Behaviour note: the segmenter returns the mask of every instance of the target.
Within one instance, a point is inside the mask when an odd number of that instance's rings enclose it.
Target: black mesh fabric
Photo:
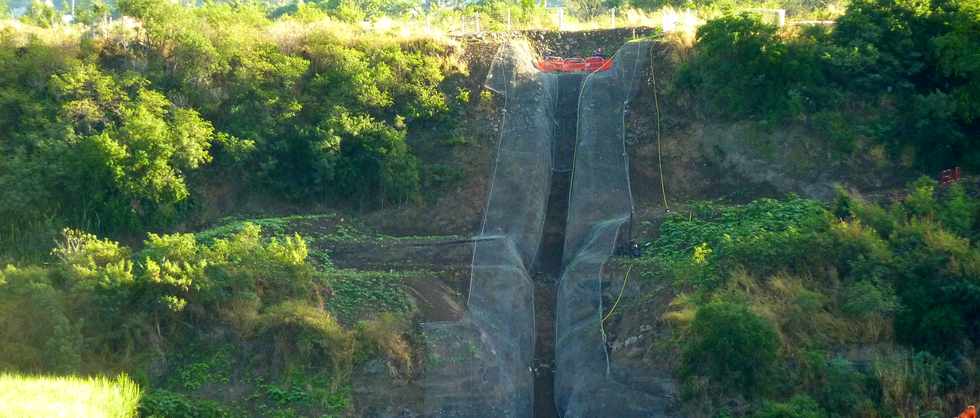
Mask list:
[[[551,146],[554,124],[552,109],[553,79],[540,73],[533,65],[533,54],[527,42],[509,42],[499,48],[485,86],[506,98],[506,105],[483,225],[474,247],[469,295],[464,319],[457,323],[433,323],[424,325],[428,352],[423,381],[426,415],[437,417],[532,417],[533,412],[534,298],[529,269],[537,254],[544,222],[551,172]]]
[[[558,287],[556,330],[556,363],[555,394],[558,411],[566,418],[610,418],[659,417],[665,415],[664,400],[638,390],[634,386],[621,383],[615,365],[611,362],[604,334],[600,323],[605,310],[602,285],[603,270],[630,223],[633,211],[625,139],[624,114],[641,74],[649,64],[650,42],[638,41],[628,43],[614,56],[612,69],[593,73],[585,79],[579,101],[577,139],[572,176],[564,250],[564,269]]]

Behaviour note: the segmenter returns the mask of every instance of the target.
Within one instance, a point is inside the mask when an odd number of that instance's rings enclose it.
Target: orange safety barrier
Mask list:
[[[611,60],[607,60],[601,57],[591,57],[586,59],[586,71],[592,72],[599,71],[603,71],[608,70],[611,65]],[[602,68],[606,66],[608,68]]]
[[[970,405],[960,414],[959,414],[957,418],[977,418],[976,410],[975,406],[971,405]]]
[[[585,60],[581,58],[569,58],[564,61],[562,68],[562,72],[576,72],[585,71],[587,64]]]
[[[547,72],[586,72],[607,71],[612,68],[612,60],[599,57],[592,57],[585,59],[578,57],[565,59],[558,57],[548,56],[538,62],[536,66],[540,71]]]
[[[562,58],[558,57],[549,56],[540,61],[537,66],[539,70],[546,72],[553,72],[562,71],[562,68],[564,61]]]

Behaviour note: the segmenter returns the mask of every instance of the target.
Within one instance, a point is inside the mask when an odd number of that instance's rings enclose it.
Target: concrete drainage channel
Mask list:
[[[554,399],[555,331],[554,325],[557,290],[557,282],[561,275],[572,168],[577,131],[578,100],[585,73],[557,73],[548,76],[556,77],[553,107],[556,124],[552,142],[552,175],[541,247],[534,268],[535,296],[535,329],[536,335],[534,369],[534,417],[539,418],[559,418]]]

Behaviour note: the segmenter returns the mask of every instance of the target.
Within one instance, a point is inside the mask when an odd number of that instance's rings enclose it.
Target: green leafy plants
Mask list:
[[[682,277],[708,287],[719,286],[724,277],[720,272],[739,266],[761,274],[771,274],[782,269],[802,268],[819,256],[819,234],[829,228],[829,217],[825,209],[817,202],[807,199],[791,198],[784,201],[761,199],[744,206],[731,207],[706,203],[695,204],[688,213],[671,216],[661,225],[659,238],[647,246],[647,253]],[[773,264],[773,260],[779,260],[779,264]]]
[[[976,338],[967,325],[977,320],[976,285],[980,272],[980,252],[976,245],[975,198],[966,193],[962,185],[940,186],[934,179],[922,178],[909,184],[906,193],[886,207],[842,190],[830,205],[793,197],[781,200],[762,199],[743,205],[696,204],[686,213],[667,218],[661,225],[661,233],[635,264],[640,274],[671,279],[680,290],[663,317],[675,328],[681,361],[680,373],[690,400],[748,399],[757,401],[769,396],[780,401],[755,402],[754,413],[764,416],[789,416],[809,410],[822,411],[819,416],[926,416],[942,409],[939,400],[954,393],[976,374],[960,362],[975,355]],[[865,358],[839,355],[838,347],[871,347],[878,365],[870,369]],[[817,402],[817,409],[792,405],[799,400],[782,401],[790,394],[805,395]]]
[[[142,397],[139,407],[140,416],[150,417],[199,418],[230,418],[238,415],[214,401],[198,399],[162,389],[151,390]]]
[[[799,395],[794,397],[785,403],[771,402],[767,402],[761,410],[750,416],[753,418],[821,418],[827,415],[814,400],[804,395]]]
[[[278,343],[277,349],[267,353],[268,361],[283,370],[292,367],[306,368],[327,367],[332,377],[332,387],[336,388],[349,377],[353,363],[355,344],[351,333],[340,326],[328,312],[301,302],[289,301],[271,307],[259,318],[256,333],[258,337],[273,343]]]
[[[223,384],[228,384],[232,365],[230,346],[209,352],[205,351],[206,355],[193,352],[179,358],[178,366],[173,374],[174,383],[181,389],[192,392],[196,391],[208,383]]]
[[[713,114],[744,120],[762,120],[764,125],[776,121],[797,121],[816,129],[828,139],[827,147],[851,154],[884,145],[893,158],[904,152],[922,167],[933,169],[958,164],[972,167],[980,160],[967,139],[977,130],[976,106],[967,105],[977,98],[976,67],[976,33],[980,12],[973,1],[934,2],[862,0],[851,2],[832,28],[780,29],[751,14],[725,14],[699,27],[693,57],[679,72],[677,82],[696,91]],[[726,67],[733,63],[739,68],[734,72]]]
[[[764,394],[772,385],[772,375],[777,358],[778,336],[773,325],[763,318],[753,313],[745,306],[728,302],[712,302],[698,309],[690,328],[691,335],[685,345],[683,356],[683,374],[690,379],[701,378],[706,379],[706,390],[724,392],[740,391],[748,395]]]
[[[338,269],[329,271],[323,274],[323,283],[331,289],[333,295],[326,303],[329,309],[336,314],[338,318],[346,323],[351,323],[370,314],[387,312],[400,313],[406,313],[414,308],[410,299],[405,291],[402,282],[407,275],[424,275],[424,272],[386,272],[347,270]]]

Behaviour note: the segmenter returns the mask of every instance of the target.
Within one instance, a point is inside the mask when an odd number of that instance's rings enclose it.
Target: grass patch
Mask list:
[[[233,363],[232,353],[234,349],[231,345],[209,350],[206,344],[180,353],[175,358],[178,365],[170,380],[171,386],[188,391],[195,391],[206,385],[212,384],[217,385],[229,385]]]
[[[66,417],[115,418],[135,417],[141,394],[139,386],[124,374],[116,378],[96,377],[58,376],[34,376],[4,373],[0,377],[0,417],[14,417],[21,418],[62,416]]]
[[[322,278],[324,282],[331,290],[333,294],[330,300],[326,303],[331,312],[344,323],[350,324],[359,319],[384,312],[403,313],[409,312],[414,309],[414,305],[405,290],[403,282],[406,278],[425,274],[425,272],[385,272],[338,269],[324,273]]]
[[[285,417],[300,416],[310,416],[309,413],[315,411],[325,417],[341,416],[350,409],[352,402],[352,389],[350,385],[346,384],[333,388],[335,382],[331,381],[330,377],[323,374],[309,374],[298,372],[292,372],[280,380],[274,383],[266,383],[259,377],[255,382],[255,390],[247,399],[255,404],[255,409],[262,416],[281,416]]]
[[[195,234],[195,238],[201,242],[209,242],[230,236],[242,231],[246,224],[254,224],[262,227],[263,231],[273,236],[280,236],[297,229],[292,225],[301,221],[306,221],[324,219],[331,219],[338,215],[332,213],[325,214],[301,215],[294,215],[282,217],[275,217],[255,219],[248,219],[226,218],[222,220],[218,226],[204,230]]]

